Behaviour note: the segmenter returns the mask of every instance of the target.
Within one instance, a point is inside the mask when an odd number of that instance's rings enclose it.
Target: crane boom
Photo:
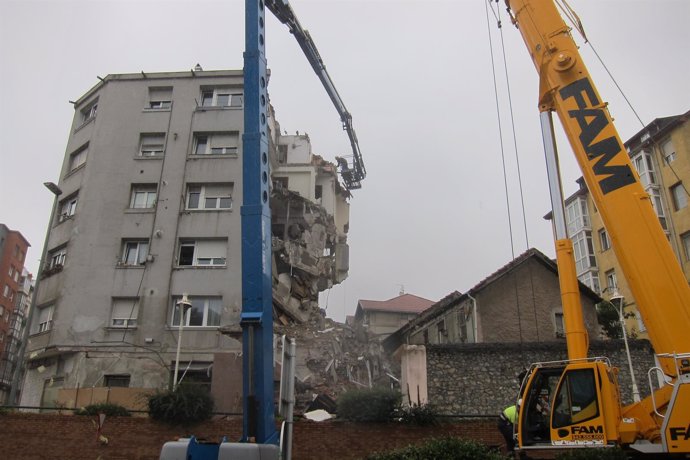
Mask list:
[[[351,115],[347,109],[332,80],[317,48],[308,31],[303,28],[297,18],[291,6],[287,0],[266,0],[265,5],[281,23],[285,24],[294,36],[303,52],[322,84],[335,107],[342,121],[343,129],[347,132],[352,150],[352,163],[351,167],[342,157],[337,160],[341,175],[348,191],[361,188],[361,181],[365,178],[366,173]]]
[[[569,361],[533,364],[521,391],[517,436],[521,449],[617,444],[653,454],[690,453],[690,414],[690,288],[657,217],[649,196],[645,191],[615,128],[606,104],[599,95],[567,26],[561,17],[553,0],[505,0],[514,24],[518,27],[539,75],[539,108],[541,116],[554,214],[561,222],[555,221],[559,272],[566,329]],[[580,305],[573,286],[577,281],[573,260],[573,250],[562,220],[560,186],[551,120],[552,112],[557,113],[592,197],[611,239],[614,250],[629,283],[667,382],[643,401],[621,408],[616,372],[606,358],[586,358],[587,343]]]

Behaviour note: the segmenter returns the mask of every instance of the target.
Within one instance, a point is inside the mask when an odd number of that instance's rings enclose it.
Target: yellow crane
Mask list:
[[[620,446],[658,457],[671,454],[690,454],[690,288],[655,213],[649,196],[645,191],[616,130],[606,104],[599,95],[574,41],[553,0],[505,0],[513,22],[519,29],[539,75],[539,106],[552,202],[557,256],[568,351],[568,361],[532,364],[520,390],[519,415],[516,430],[519,450],[590,446]],[[572,244],[567,234],[551,115],[554,111],[558,115],[593,199],[611,239],[612,245],[637,303],[659,363],[650,373],[663,374],[663,384],[644,400],[622,407],[616,371],[605,357],[588,357],[588,338],[582,315]]]

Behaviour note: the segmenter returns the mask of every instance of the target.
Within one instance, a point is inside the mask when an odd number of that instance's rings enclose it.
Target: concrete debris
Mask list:
[[[302,324],[274,325],[275,332],[280,335],[284,334],[296,340],[297,347],[295,396],[296,400],[295,412],[300,413],[314,407],[318,399],[320,408],[327,408],[327,401],[336,401],[338,396],[347,390],[359,388],[369,388],[377,384],[390,385],[393,381],[388,375],[399,375],[399,369],[392,369],[390,363],[378,341],[366,339],[366,335],[356,334],[353,328],[319,315]]]
[[[313,411],[304,413],[303,416],[306,419],[318,422],[324,421],[330,419],[334,417],[333,415],[322,409],[320,409]]]
[[[273,263],[273,302],[279,313],[294,321],[301,323],[308,321],[311,316],[319,313],[318,294],[343,281],[347,275],[347,267],[339,267],[345,257],[341,253],[347,251],[346,236],[338,232],[332,215],[328,213],[324,207],[290,190],[276,187],[271,195]]]

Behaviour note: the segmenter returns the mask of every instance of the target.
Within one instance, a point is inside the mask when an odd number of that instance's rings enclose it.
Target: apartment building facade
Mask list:
[[[25,314],[24,308],[28,306],[26,299],[25,281],[28,274],[24,268],[26,256],[30,244],[19,231],[13,230],[4,224],[0,224],[0,361],[0,403],[5,403],[10,389],[15,361],[11,358],[16,356],[16,342],[19,331],[16,329],[21,325],[16,322],[19,315]]]
[[[218,411],[237,411],[241,406],[241,344],[237,335],[241,305],[241,238],[243,94],[243,71],[204,71],[199,67],[189,72],[180,72],[109,75],[75,102],[75,112],[59,182],[62,193],[48,239],[48,254],[43,264],[28,349],[28,368],[22,399],[22,405],[49,407],[57,402],[71,408],[118,394],[122,404],[134,406],[140,389],[165,388],[171,381],[179,339],[181,347],[178,372],[184,381],[206,386],[215,398]],[[276,167],[280,128],[271,111],[271,165]],[[305,310],[319,293],[305,293],[298,307]],[[182,316],[179,303],[185,293],[193,306]],[[324,289],[336,282],[330,270],[320,284]],[[321,266],[334,267],[336,255],[320,260]],[[329,183],[335,191],[338,182],[335,170]],[[341,192],[334,192],[342,202],[348,197]],[[323,218],[334,223],[333,215]]]
[[[690,281],[690,209],[688,205],[688,193],[690,186],[690,111],[680,115],[658,118],[646,126],[626,142],[625,146],[645,190],[649,195],[655,211],[686,276]],[[613,250],[611,240],[584,182],[580,177],[578,190],[566,200],[566,216],[569,235],[573,242],[578,276],[582,282],[607,299],[617,293],[625,297],[626,329],[635,337],[646,338],[646,329],[627,281]]]

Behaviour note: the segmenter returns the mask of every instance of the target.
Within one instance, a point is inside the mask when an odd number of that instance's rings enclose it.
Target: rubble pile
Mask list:
[[[297,355],[295,395],[296,399],[295,411],[302,414],[313,402],[320,398],[322,405],[328,405],[328,399],[335,401],[340,394],[350,389],[359,388],[368,388],[377,384],[388,383],[392,377],[389,364],[378,341],[369,341],[364,333],[358,333],[349,326],[321,316],[301,324],[275,324],[274,329],[277,335],[283,334],[296,340]]]

